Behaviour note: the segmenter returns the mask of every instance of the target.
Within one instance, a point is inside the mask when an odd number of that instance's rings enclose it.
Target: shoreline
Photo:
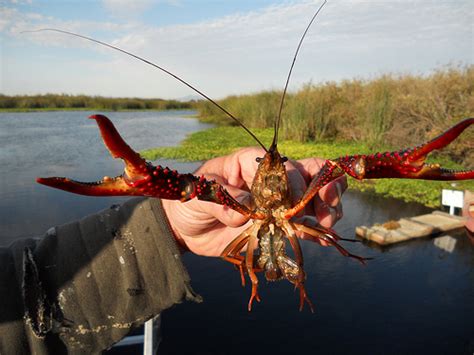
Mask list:
[[[184,108],[162,109],[118,109],[116,110],[93,107],[87,108],[49,108],[27,109],[20,108],[18,109],[4,109],[0,108],[0,113],[13,113],[36,112],[59,112],[64,111],[68,112],[73,111],[89,111],[112,112],[152,112],[175,111],[197,111],[192,108]],[[196,114],[194,115],[190,115],[190,117],[197,118]]]

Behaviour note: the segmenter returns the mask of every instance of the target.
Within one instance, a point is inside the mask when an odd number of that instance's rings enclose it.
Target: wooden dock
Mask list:
[[[398,221],[394,221],[388,222],[382,225],[375,225],[371,227],[362,226],[356,227],[356,234],[363,238],[377,243],[381,245],[387,245],[416,238],[425,237],[464,227],[465,218],[448,214],[440,211],[434,211],[433,213],[410,218],[403,218]]]

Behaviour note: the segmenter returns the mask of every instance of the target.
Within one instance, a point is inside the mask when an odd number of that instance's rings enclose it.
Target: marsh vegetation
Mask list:
[[[319,85],[308,83],[298,91],[288,94],[283,112],[281,138],[298,142],[310,142],[343,144],[347,142],[357,143],[375,149],[413,146],[434,137],[456,123],[465,118],[474,116],[474,65],[463,67],[452,67],[437,71],[427,76],[403,75],[384,75],[372,80],[351,79],[340,82],[327,82]],[[252,128],[272,128],[277,114],[281,95],[281,91],[266,91],[253,94],[228,97],[218,102]],[[464,165],[474,166],[474,130],[469,129],[442,154],[447,157]],[[200,120],[229,125],[234,123],[208,102],[200,101],[198,107]]]

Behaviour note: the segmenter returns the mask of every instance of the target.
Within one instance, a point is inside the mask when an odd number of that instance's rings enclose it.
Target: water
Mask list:
[[[124,197],[94,198],[65,193],[37,184],[35,178],[41,176],[65,176],[85,181],[95,181],[106,175],[113,176],[120,174],[123,170],[123,164],[120,159],[112,159],[99,136],[99,131],[95,122],[86,118],[95,112],[68,112],[0,113],[0,165],[1,169],[0,200],[0,245],[7,245],[14,239],[24,236],[41,234],[51,226],[74,220],[108,207],[112,204],[124,201]],[[168,112],[116,112],[107,114],[113,121],[119,131],[130,146],[139,151],[147,148],[176,145],[188,134],[197,130],[207,129],[209,125],[184,117],[194,113],[193,111],[172,111]],[[177,165],[173,162],[159,161],[163,164],[172,164],[176,168],[187,171],[193,170],[196,164],[181,164]]]
[[[206,300],[201,304],[184,303],[163,313],[163,340],[159,354],[279,354],[298,353],[344,354],[349,353],[372,354],[428,353],[433,354],[472,354],[474,350],[474,249],[462,233],[450,234],[455,247],[450,253],[434,245],[435,239],[413,241],[382,249],[367,245],[345,243],[354,254],[375,257],[365,268],[355,261],[341,256],[336,250],[303,242],[308,291],[317,312],[297,312],[298,297],[288,282],[267,283],[262,280],[260,290],[263,302],[255,303],[251,314],[246,309],[251,288],[241,288],[239,274],[232,266],[220,260],[185,254],[184,260],[193,280],[192,285]],[[98,136],[96,125],[86,119],[88,112],[51,112],[43,113],[0,114],[0,165],[2,169],[0,192],[0,245],[22,236],[42,234],[51,226],[82,217],[118,202],[124,198],[93,198],[70,194],[41,186],[33,182],[36,176],[65,175],[88,181],[121,172],[122,163],[111,158]],[[110,113],[110,115],[129,144],[138,150],[161,145],[174,145],[188,133],[206,126],[180,116],[188,112],[155,113],[143,112]],[[345,216],[335,228],[342,236],[353,237],[355,225],[369,224],[429,212],[425,207],[348,191],[344,197]],[[183,171],[192,171],[197,164],[183,165],[172,162],[161,162]]]
[[[302,242],[307,274],[307,291],[315,306],[315,314],[311,314],[307,308],[302,312],[298,312],[298,294],[288,282],[268,283],[261,280],[261,303],[255,302],[251,314],[246,309],[251,287],[241,288],[239,273],[231,266],[220,261],[184,255],[195,289],[205,298],[202,304],[184,304],[165,312],[163,318],[163,342],[159,354],[291,354],[295,353],[328,354],[472,354],[474,349],[474,248],[463,233],[451,234],[456,243],[452,254],[436,247],[433,238],[413,241],[382,249],[360,244],[345,244],[354,254],[375,257],[365,267],[353,260],[343,257],[333,248],[323,247],[306,242]],[[402,203],[396,200],[371,197],[357,193],[346,193],[344,199],[345,215],[335,228],[342,236],[353,237],[355,226],[427,212],[422,206]]]

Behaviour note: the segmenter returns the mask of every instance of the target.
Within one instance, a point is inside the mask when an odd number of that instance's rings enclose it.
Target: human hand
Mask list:
[[[178,242],[185,248],[198,255],[211,256],[220,256],[227,245],[252,223],[249,219],[230,208],[213,203],[194,199],[184,203],[172,200],[162,200],[163,207]],[[250,189],[258,164],[255,159],[264,155],[264,150],[257,148],[244,148],[232,154],[207,161],[196,171],[194,175],[203,175],[208,179],[214,179],[225,187],[230,194],[238,201],[244,204],[250,200]],[[331,228],[342,216],[341,194],[347,189],[347,182],[346,177],[342,176],[321,189],[312,202],[307,205],[303,215],[295,217],[309,226],[319,224],[326,228]],[[319,172],[325,160],[317,158],[310,158],[296,161],[289,160],[285,164],[288,173],[293,202],[297,201],[303,194],[312,178]],[[300,233],[299,238],[305,239],[305,235]]]

